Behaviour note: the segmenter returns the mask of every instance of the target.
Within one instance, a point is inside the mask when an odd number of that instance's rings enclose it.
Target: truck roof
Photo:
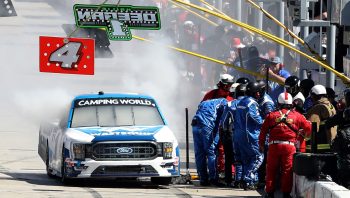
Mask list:
[[[148,95],[141,94],[135,93],[103,93],[101,94],[98,93],[94,94],[85,94],[79,95],[74,98],[74,100],[80,99],[93,98],[134,98],[153,99],[154,101],[154,98]]]

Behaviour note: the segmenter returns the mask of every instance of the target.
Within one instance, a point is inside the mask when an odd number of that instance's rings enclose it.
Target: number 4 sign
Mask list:
[[[94,75],[94,40],[92,39],[73,38],[53,37],[40,36],[39,42],[40,48],[39,52],[40,62],[40,72],[62,73],[67,74],[71,74]]]

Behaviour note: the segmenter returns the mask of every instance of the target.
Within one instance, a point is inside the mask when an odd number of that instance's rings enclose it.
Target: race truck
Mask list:
[[[75,178],[129,178],[150,177],[153,183],[163,185],[168,185],[173,177],[179,176],[180,169],[179,164],[179,148],[177,140],[173,133],[170,129],[155,100],[150,96],[138,94],[115,94],[99,92],[98,94],[86,94],[75,97],[70,106],[58,121],[50,123],[43,123],[40,127],[39,136],[38,153],[46,165],[46,169],[48,176],[56,176],[60,177],[63,183],[73,183]]]

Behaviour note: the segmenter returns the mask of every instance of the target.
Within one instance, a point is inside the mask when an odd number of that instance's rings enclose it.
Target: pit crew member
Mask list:
[[[261,132],[259,136],[259,147],[262,152],[265,148],[265,143],[266,135],[269,134],[269,149],[267,157],[266,180],[266,197],[273,197],[276,182],[275,178],[278,171],[281,169],[281,190],[283,193],[283,197],[290,197],[290,193],[292,188],[292,163],[293,155],[296,151],[295,145],[299,131],[302,128],[306,135],[310,135],[311,131],[311,123],[302,115],[293,109],[292,100],[292,96],[288,93],[281,93],[278,98],[278,102],[279,110],[272,112],[266,117],[261,129]]]

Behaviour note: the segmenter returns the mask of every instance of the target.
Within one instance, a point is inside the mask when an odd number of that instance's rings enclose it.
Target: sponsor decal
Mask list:
[[[129,128],[125,127],[111,128],[105,128],[107,127],[101,128],[80,128],[76,130],[78,130],[93,136],[130,136],[128,137],[137,136],[144,136],[155,135],[153,134],[157,132],[163,127],[161,126],[157,126],[155,127],[135,127]]]
[[[40,72],[61,73],[67,74],[71,74],[94,75],[94,57],[95,51],[94,40],[92,39],[72,38],[56,37],[40,36],[39,41],[39,47],[40,45],[39,54]]]
[[[128,147],[122,147],[120,148],[119,148],[115,151],[119,154],[129,154],[133,152],[133,149]]]
[[[119,5],[112,5],[108,4],[98,5],[89,5],[77,4],[73,6],[73,10],[75,17],[76,25],[81,28],[102,28],[107,31],[107,35],[110,40],[132,40],[132,35],[130,29],[153,30],[159,30],[161,26],[159,10],[157,7],[143,6]]]
[[[75,107],[94,106],[113,105],[136,105],[147,106],[151,106],[155,107],[155,103],[154,101],[150,99],[136,98],[100,98],[96,99],[83,99],[75,100],[75,104],[74,105]]]

